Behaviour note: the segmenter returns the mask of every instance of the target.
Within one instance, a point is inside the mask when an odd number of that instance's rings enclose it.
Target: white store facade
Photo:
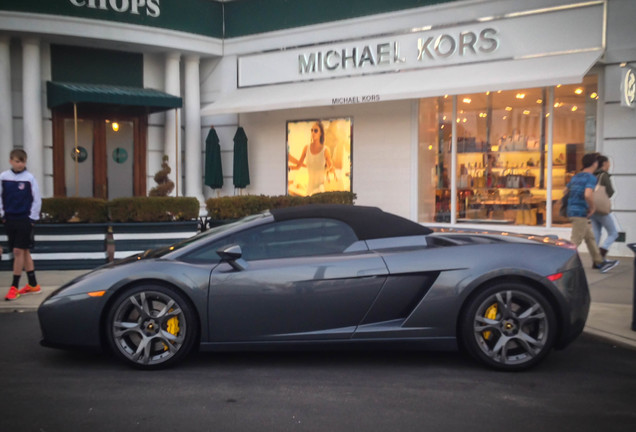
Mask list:
[[[40,10],[20,10],[19,1],[0,8],[0,154],[8,154],[11,148],[24,147],[29,155],[28,165],[42,186],[44,196],[73,195],[76,189],[72,158],[74,123],[71,107],[75,98],[97,91],[88,84],[128,91],[121,99],[108,100],[100,96],[80,106],[78,133],[86,151],[79,195],[110,197],[147,194],[165,153],[178,180],[178,194],[200,198],[238,194],[232,183],[233,137],[239,126],[247,133],[251,184],[243,192],[256,195],[304,194],[295,185],[294,159],[299,157],[290,139],[296,128],[310,127],[316,122],[335,126],[346,120],[346,149],[340,155],[339,175],[348,180],[337,187],[356,193],[356,204],[377,206],[427,225],[492,229],[569,237],[569,224],[560,219],[554,206],[570,176],[579,169],[582,154],[597,151],[609,156],[616,194],[611,201],[623,233],[609,254],[632,256],[625,244],[636,238],[636,201],[630,191],[636,189],[636,114],[629,71],[636,62],[636,31],[628,18],[636,13],[636,3],[626,0],[574,2],[557,0],[401,2],[402,9],[381,11],[380,2],[354,2],[359,10],[317,14],[320,22],[302,22],[303,4],[320,9],[320,2],[259,2],[251,0],[192,2],[193,10],[177,7],[190,2],[151,2],[59,0],[56,10],[48,10],[50,2],[41,2]],[[222,190],[213,190],[204,184],[205,138],[213,125],[220,139],[225,180]],[[239,19],[264,13],[265,3],[272,16],[283,17],[261,28]],[[50,87],[71,82],[85,84],[61,96]],[[162,92],[156,103],[143,99],[150,88]],[[116,133],[110,129],[114,121],[121,125]]]

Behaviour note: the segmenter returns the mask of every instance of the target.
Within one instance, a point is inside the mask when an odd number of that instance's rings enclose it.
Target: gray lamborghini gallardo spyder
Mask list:
[[[502,370],[524,370],[537,364],[554,348],[564,348],[583,331],[590,304],[588,285],[579,256],[571,243],[554,238],[491,232],[433,231],[427,227],[373,207],[342,205],[311,205],[263,212],[207,231],[166,248],[150,250],[89,272],[58,289],[44,301],[38,311],[43,346],[103,348],[136,368],[153,369],[175,365],[195,350],[311,349],[349,347],[449,350],[460,348],[485,365]]]

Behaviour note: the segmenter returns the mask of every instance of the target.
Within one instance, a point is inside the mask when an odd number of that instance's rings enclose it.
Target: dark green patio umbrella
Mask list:
[[[243,128],[239,127],[234,137],[234,138],[233,183],[236,188],[245,188],[250,183],[247,144],[248,140]]]
[[[224,184],[221,160],[221,153],[218,135],[213,127],[211,127],[205,142],[206,142],[205,157],[205,184],[213,189],[221,189]]]

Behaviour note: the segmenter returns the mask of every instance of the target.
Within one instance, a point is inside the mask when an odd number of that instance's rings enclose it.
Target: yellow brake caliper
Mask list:
[[[166,322],[167,326],[166,331],[173,335],[177,335],[180,329],[179,328],[179,321],[177,317],[173,317]],[[164,351],[168,350],[169,348],[164,342]]]
[[[494,303],[487,309],[485,314],[485,318],[494,320],[497,316],[498,306],[497,308],[497,303]],[[492,335],[491,331],[485,331],[481,334],[483,334],[484,339],[488,340],[490,339]]]

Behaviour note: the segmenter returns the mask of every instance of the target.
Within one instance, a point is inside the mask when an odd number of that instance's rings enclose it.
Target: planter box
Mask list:
[[[191,237],[197,233],[199,221],[193,220],[191,221],[166,222],[142,223],[111,223],[113,237],[115,248],[115,259],[121,259],[144,251],[150,249],[168,246],[181,240]]]
[[[35,246],[31,253],[37,270],[91,269],[107,263],[106,243],[108,224],[69,224],[36,224],[35,229]],[[0,270],[12,270],[12,255],[7,248],[7,238],[4,226],[0,226],[0,240],[4,250],[3,259],[0,265]]]
[[[114,240],[114,258],[119,259],[142,252],[148,249],[168,246],[198,233],[198,220],[179,222],[87,224],[81,223],[53,224],[37,224],[35,228],[35,247],[31,252],[36,270],[46,270],[93,269],[108,262],[108,253],[107,244]],[[0,270],[10,271],[12,267],[12,254],[7,249],[7,238],[4,226],[0,226],[0,241],[4,250]],[[112,241],[109,237],[109,228],[112,228]]]

